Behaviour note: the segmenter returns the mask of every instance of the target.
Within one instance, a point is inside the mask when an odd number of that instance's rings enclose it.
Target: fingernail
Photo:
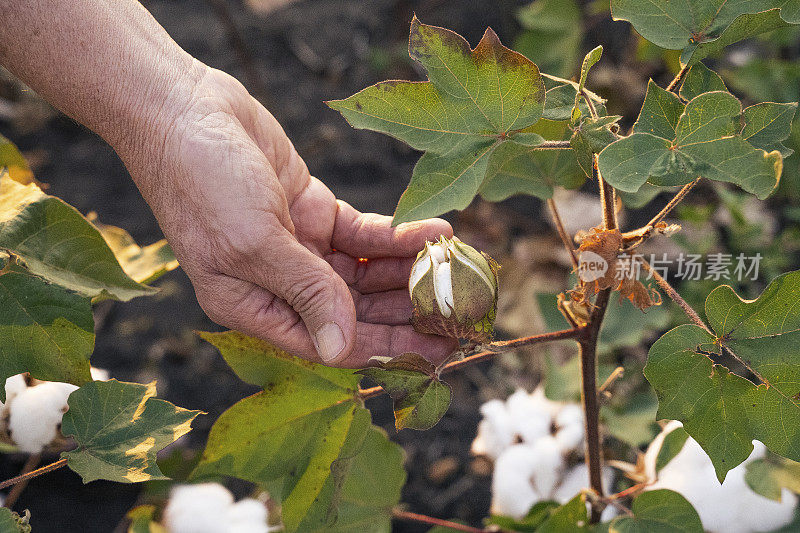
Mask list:
[[[321,359],[325,362],[329,362],[335,359],[341,353],[345,346],[345,341],[343,333],[339,325],[334,322],[329,322],[320,327],[316,332],[314,337],[316,349]]]

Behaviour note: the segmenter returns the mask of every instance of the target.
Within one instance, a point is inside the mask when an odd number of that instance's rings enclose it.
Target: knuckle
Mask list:
[[[311,311],[322,303],[329,291],[333,287],[334,281],[332,274],[316,275],[312,278],[309,277],[301,278],[288,286],[286,294],[286,302],[300,314],[305,314]]]

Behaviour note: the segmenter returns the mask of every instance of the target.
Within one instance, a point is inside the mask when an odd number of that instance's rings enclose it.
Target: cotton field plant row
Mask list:
[[[755,34],[800,24],[796,1],[660,3],[642,0],[613,0],[612,13],[657,46],[679,51],[680,63],[672,82],[638,87],[644,97],[636,117],[609,114],[606,99],[589,88],[591,70],[602,61],[602,46],[590,50],[571,79],[543,72],[530,58],[503,45],[490,27],[474,47],[454,31],[411,20],[408,51],[425,80],[379,82],[345,99],[326,102],[354,127],[385,133],[422,152],[393,216],[395,226],[467,208],[477,196],[490,203],[525,194],[545,201],[568,264],[548,315],[559,327],[505,340],[496,339],[505,272],[493,258],[455,236],[443,235],[404,263],[400,284],[408,277],[408,291],[394,291],[411,312],[404,328],[431,336],[413,353],[377,355],[359,369],[324,366],[237,331],[201,333],[240,378],[260,391],[232,405],[213,423],[204,449],[169,490],[129,511],[129,531],[207,532],[390,532],[396,519],[470,533],[509,532],[767,531],[796,526],[800,449],[800,270],[773,276],[756,299],[743,299],[739,280],[703,279],[704,310],[695,306],[670,281],[668,272],[635,251],[650,241],[692,243],[673,216],[696,195],[766,199],[777,189],[791,153],[790,138],[797,102],[760,102],[747,106],[702,59]],[[87,483],[100,479],[130,484],[163,480],[176,469],[161,450],[178,442],[201,413],[156,398],[157,385],[120,382],[90,367],[95,338],[93,306],[106,298],[124,301],[158,292],[150,283],[178,265],[164,241],[140,248],[122,229],[105,226],[42,190],[14,145],[0,138],[0,261],[0,359],[2,439],[15,454],[60,453],[57,460],[0,483],[4,489],[67,466]],[[470,525],[405,509],[400,500],[406,474],[403,449],[373,421],[364,401],[386,394],[392,401],[396,430],[426,430],[436,425],[456,398],[442,376],[508,352],[560,342],[576,350],[574,392],[561,366],[531,393],[522,389],[483,404],[472,451],[492,462],[492,506],[484,523]],[[676,310],[681,322],[650,344],[646,364],[622,349],[610,372],[597,355],[660,306]],[[568,233],[553,195],[555,190],[579,188],[589,191],[600,223]],[[525,25],[547,27],[573,3],[551,1],[534,4]],[[642,227],[622,227],[619,213],[623,202],[660,208]],[[316,354],[336,362],[336,331],[327,324],[314,333]],[[0,509],[0,531],[30,531],[29,514]],[[223,483],[230,477],[245,481],[249,495],[237,500]],[[623,373],[634,378],[639,397],[617,383]],[[357,278],[374,259],[352,258]],[[454,347],[444,360],[433,354],[443,346]],[[575,212],[571,219],[588,220],[587,212]],[[275,295],[272,307],[287,304]]]

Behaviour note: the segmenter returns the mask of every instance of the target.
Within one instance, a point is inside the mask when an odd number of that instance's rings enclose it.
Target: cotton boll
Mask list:
[[[90,371],[92,379],[96,381],[107,381],[111,378],[110,373],[108,370],[92,367],[91,366]]]
[[[549,435],[552,423],[552,416],[550,406],[542,402],[538,401],[522,389],[518,389],[506,400],[506,406],[511,417],[514,430],[525,442],[533,444],[537,439]]]
[[[6,401],[6,405],[9,405],[15,397],[26,389],[27,389],[27,383],[24,374],[18,374],[7,378],[5,383]]]
[[[39,453],[58,436],[58,429],[64,413],[68,407],[67,402],[68,396],[79,387],[66,383],[46,382],[39,385],[27,388],[16,396],[9,406],[9,417],[8,428],[12,439],[22,452]]]
[[[532,477],[539,465],[532,446],[527,444],[519,444],[509,447],[496,459],[492,482],[492,491],[491,514],[509,516],[518,519],[524,517],[532,505],[542,499],[541,495],[533,488]]]
[[[218,533],[228,531],[229,517],[228,513],[233,505],[233,496],[225,487],[217,483],[202,483],[204,484],[178,486],[172,489],[169,501],[165,509],[163,522],[169,533]]]
[[[558,482],[564,465],[564,460],[552,436],[541,438],[535,444],[517,444],[508,448],[496,461],[492,484],[492,513],[519,518],[523,517],[534,503],[548,498]]]
[[[744,463],[729,471],[723,484],[718,481],[711,461],[696,441],[690,437],[676,456],[658,472],[658,480],[647,490],[668,489],[678,492],[686,498],[697,511],[706,530],[719,533],[744,533],[770,531],[786,525],[793,519],[798,496],[786,490],[782,491],[782,501],[777,503],[752,491],[745,481],[747,463],[764,456],[767,450],[759,441],[754,441],[754,450]],[[655,459],[650,451],[658,443],[654,441],[648,449],[645,459],[647,468],[654,470]],[[662,433],[667,433],[675,428],[668,425]]]
[[[585,430],[583,424],[571,424],[562,427],[555,433],[555,438],[561,450],[564,454],[577,450],[583,442]]]
[[[560,484],[552,494],[552,499],[563,504],[570,500],[582,490],[590,487],[589,475],[587,467],[583,462],[567,470],[562,477]],[[613,470],[609,467],[602,467],[601,474],[604,490],[608,491],[613,482]]]
[[[479,455],[485,455],[495,459],[507,448],[514,443],[515,435],[511,417],[504,402],[497,400],[492,400],[483,404],[480,409],[483,419],[479,424],[477,435],[471,446],[472,453]]]
[[[268,533],[269,530],[267,524],[268,515],[266,506],[263,503],[251,498],[246,498],[232,505],[228,511],[229,531],[239,533]]]

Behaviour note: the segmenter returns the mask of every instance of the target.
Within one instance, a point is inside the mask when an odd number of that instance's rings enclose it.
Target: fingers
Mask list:
[[[357,326],[357,333],[356,348],[345,358],[339,363],[345,367],[362,368],[368,365],[370,358],[378,356],[384,356],[395,357],[407,352],[416,352],[435,364],[441,363],[459,346],[455,339],[417,333],[411,326],[391,326],[383,324],[372,324],[359,322]]]
[[[423,248],[426,240],[435,240],[441,235],[452,236],[452,229],[449,223],[441,219],[435,219],[401,224],[396,227],[391,227],[391,217],[369,213],[361,213],[345,202],[338,201],[339,207],[332,237],[332,247],[355,257],[375,258],[380,257],[413,257]]]
[[[327,262],[299,243],[289,232],[282,228],[276,228],[275,234],[270,238],[269,246],[259,246],[252,250],[246,242],[236,254],[236,263],[229,274],[263,287],[281,299],[299,315],[309,334],[319,356],[326,364],[335,364],[353,350],[356,334],[356,312],[348,286]],[[272,308],[262,310],[263,329],[274,325],[274,314],[268,315],[263,311],[274,311],[274,303]]]
[[[407,287],[411,268],[414,261],[413,257],[402,258],[388,257],[371,259],[363,261],[341,252],[336,251],[328,254],[325,258],[348,285],[363,294]]]
[[[412,305],[407,289],[388,291],[363,295],[355,291],[351,291],[355,303],[358,321],[376,324],[399,325],[409,325],[412,314]]]

